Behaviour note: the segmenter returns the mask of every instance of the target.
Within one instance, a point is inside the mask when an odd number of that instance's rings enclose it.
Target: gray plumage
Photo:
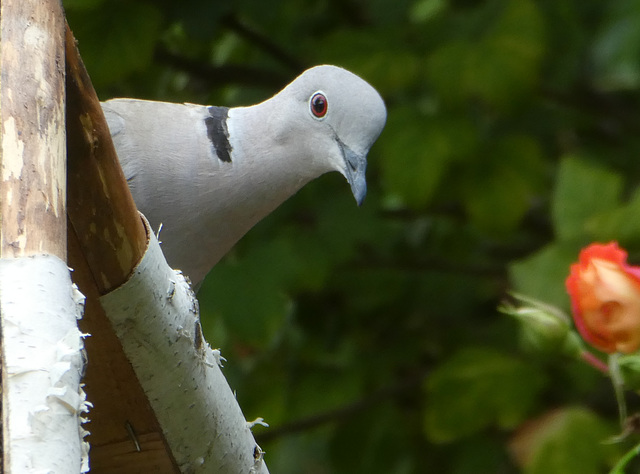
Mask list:
[[[359,205],[366,194],[366,155],[384,127],[387,112],[381,97],[370,85],[352,73],[334,66],[319,66],[306,71],[271,99],[250,107],[227,108],[126,99],[113,99],[102,104],[120,161],[136,204],[155,230],[162,224],[160,236],[164,253],[170,265],[183,271],[196,284],[200,283],[208,272],[249,229],[309,181],[329,171],[340,171],[347,179]]]

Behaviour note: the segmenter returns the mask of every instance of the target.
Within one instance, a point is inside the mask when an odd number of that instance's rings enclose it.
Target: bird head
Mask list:
[[[386,122],[386,109],[382,98],[374,88],[355,74],[336,66],[322,65],[306,70],[284,89],[274,97],[280,103],[286,103],[287,114],[276,114],[282,121],[280,136],[285,143],[292,136],[301,143],[300,148],[309,161],[308,165],[312,173],[319,174],[330,171],[337,171],[343,174],[347,180],[358,205],[362,204],[367,190],[365,173],[367,164],[367,153],[380,134]]]

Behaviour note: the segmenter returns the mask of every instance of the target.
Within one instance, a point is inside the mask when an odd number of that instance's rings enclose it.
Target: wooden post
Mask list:
[[[0,182],[0,315],[1,320],[3,472],[84,472],[88,469],[87,460],[88,445],[83,442],[82,417],[87,408],[79,380],[83,369],[82,338],[76,322],[81,314],[83,297],[72,285],[66,261],[66,153],[65,128],[64,16],[60,0],[2,0],[0,6],[0,113],[1,133],[0,158],[2,175]]]
[[[1,147],[2,177],[0,188],[1,241],[0,256],[4,258],[49,253],[66,260],[66,180],[64,56],[64,21],[59,1],[2,0],[0,15],[0,65],[1,69],[0,90],[0,115],[2,123],[2,143]]]

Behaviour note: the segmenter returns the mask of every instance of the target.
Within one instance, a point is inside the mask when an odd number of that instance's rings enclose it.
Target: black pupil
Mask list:
[[[316,116],[323,115],[326,111],[326,101],[323,95],[318,94],[313,98],[312,103],[313,110]]]

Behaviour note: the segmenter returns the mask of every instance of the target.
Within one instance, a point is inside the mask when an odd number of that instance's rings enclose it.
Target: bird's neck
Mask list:
[[[248,194],[247,199],[252,201],[251,207],[261,212],[259,219],[270,212],[307,183],[329,170],[317,168],[308,157],[304,146],[293,146],[297,143],[304,143],[304,137],[300,137],[287,126],[278,110],[271,110],[271,105],[268,101],[255,106],[229,109],[227,123],[231,153],[231,159],[235,174],[242,183]]]
[[[229,160],[221,160],[215,172],[222,179],[217,179],[216,189],[209,192],[224,196],[224,202],[218,202],[213,211],[215,215],[198,216],[208,223],[203,244],[208,250],[210,260],[197,263],[209,269],[250,229],[308,182],[329,170],[318,168],[309,163],[302,146],[302,151],[289,141],[296,138],[296,134],[289,133],[276,115],[278,111],[272,111],[261,105],[251,107],[229,109],[226,121],[226,130],[230,149]],[[207,209],[211,198],[208,193],[197,192],[200,209]],[[206,181],[206,174],[193,173]],[[197,189],[207,189],[204,184]]]

